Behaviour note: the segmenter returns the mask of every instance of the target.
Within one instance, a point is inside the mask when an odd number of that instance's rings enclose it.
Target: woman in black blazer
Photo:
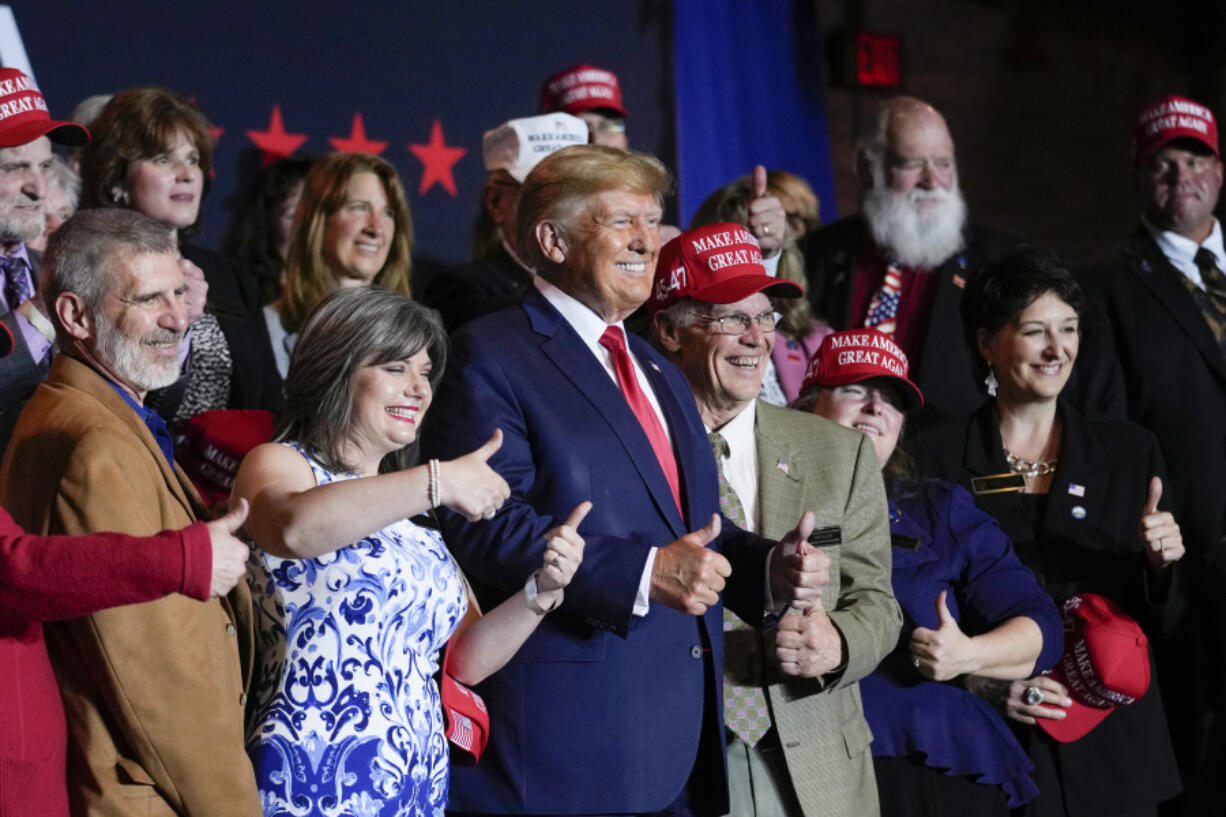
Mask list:
[[[199,412],[220,409],[266,409],[278,414],[284,407],[283,385],[274,362],[255,284],[228,259],[217,253],[187,244],[184,238],[198,227],[200,207],[210,185],[212,140],[204,113],[188,98],[165,88],[142,87],[124,90],[112,96],[91,125],[93,137],[81,154],[82,207],[127,206],[166,223],[178,236],[189,286],[189,299],[196,298],[188,351],[182,363],[180,380],[168,387],[151,392],[145,402],[169,422],[186,421]]]
[[[974,496],[976,504],[997,519],[1023,561],[1057,601],[1085,591],[1101,594],[1120,605],[1152,639],[1168,633],[1178,616],[1179,596],[1175,564],[1185,551],[1178,526],[1160,498],[1166,470],[1156,440],[1148,431],[1132,423],[1087,418],[1059,399],[1080,349],[1079,315],[1084,297],[1071,275],[1046,253],[1022,247],[987,267],[968,283],[963,302],[964,325],[984,371],[990,399],[970,416],[933,422],[919,430],[911,446],[920,472],[962,483]],[[1155,815],[1157,804],[1177,794],[1181,788],[1155,673],[1147,692],[1131,705],[1117,707],[1100,724],[1074,742],[1058,742],[1037,726],[1044,719],[1063,720],[1070,690],[1046,675],[1011,683],[974,679],[967,686],[999,704],[1011,721],[1035,763],[1040,796],[1019,812],[1027,817],[1103,815]]]

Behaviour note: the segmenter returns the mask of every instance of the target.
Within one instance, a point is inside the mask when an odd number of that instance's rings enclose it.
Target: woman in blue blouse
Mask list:
[[[893,545],[893,587],[906,619],[898,648],[861,685],[866,716],[875,737],[872,747],[883,815],[1002,814],[1036,796],[1029,759],[998,712],[962,685],[968,675],[1005,679],[1024,679],[1051,667],[1062,653],[1062,624],[1054,603],[1018,559],[994,520],[976,507],[966,490],[944,482],[908,480],[897,444],[906,412],[922,406],[922,394],[907,378],[907,357],[885,334],[867,329],[838,332],[826,338],[810,365],[797,406],[869,435],[886,475]]]

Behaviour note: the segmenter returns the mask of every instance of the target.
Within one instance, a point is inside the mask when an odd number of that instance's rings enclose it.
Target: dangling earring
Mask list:
[[[987,375],[984,379],[984,383],[986,388],[987,394],[991,397],[995,397],[997,393],[998,382],[993,369],[989,366]]]
[[[117,186],[115,186],[110,190],[113,203],[119,206],[127,206],[129,201],[129,196],[127,191]]]

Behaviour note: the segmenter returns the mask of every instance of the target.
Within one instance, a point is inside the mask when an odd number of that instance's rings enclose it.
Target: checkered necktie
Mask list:
[[[864,325],[867,328],[874,328],[887,335],[893,335],[896,330],[902,280],[901,271],[896,263],[889,261],[882,285],[870,303]]]
[[[31,297],[33,293],[29,286],[25,260],[19,257],[0,256],[0,269],[4,274],[3,294],[9,311],[14,311],[23,303]]]
[[[763,664],[762,641],[761,636],[725,607],[723,611],[723,622],[725,650],[723,687],[725,724],[743,741],[752,747],[772,727],[764,689],[757,685],[762,676]],[[715,456],[718,474],[721,512],[730,520],[740,526],[744,525],[745,513],[738,496],[725,478],[723,460],[730,455],[729,445],[719,432],[710,432],[709,437]]]
[[[1201,289],[1185,278],[1193,298],[1200,309],[1210,329],[1222,350],[1226,355],[1226,276],[1218,266],[1214,253],[1206,248],[1202,247],[1197,250],[1193,260],[1200,272],[1205,289]]]

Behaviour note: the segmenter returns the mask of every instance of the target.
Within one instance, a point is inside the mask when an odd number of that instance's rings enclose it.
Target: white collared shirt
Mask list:
[[[745,513],[744,528],[752,533],[760,530],[758,492],[758,464],[755,428],[756,424],[756,400],[750,402],[744,409],[717,431],[729,445],[729,455],[721,464],[725,478],[737,496]]]
[[[617,386],[617,379],[611,353],[598,342],[609,325],[588,307],[539,275],[534,275],[533,282],[538,290],[559,312],[593,354]],[[650,580],[658,547],[651,547],[640,580],[632,613],[636,616],[645,616],[650,608]],[[664,417],[654,390],[634,354],[629,353],[639,384],[656,414],[671,444],[672,440],[671,430]],[[616,326],[625,332],[622,322],[617,322]]]
[[[1215,218],[1211,233],[1205,241],[1200,244],[1172,231],[1160,229],[1143,217],[1142,222],[1172,266],[1201,289],[1205,289],[1200,271],[1194,261],[1195,254],[1202,246],[1214,254],[1218,269],[1226,272],[1226,254],[1220,222]]]
[[[534,284],[544,297],[559,311],[600,363],[614,384],[618,385],[617,377],[610,352],[598,342],[610,325],[588,307],[556,286],[538,275],[533,278]],[[671,432],[651,383],[634,354],[629,352],[639,385],[646,396],[671,443],[673,439]],[[625,334],[624,324],[618,321],[615,325]],[[630,352],[628,339],[625,345]]]

